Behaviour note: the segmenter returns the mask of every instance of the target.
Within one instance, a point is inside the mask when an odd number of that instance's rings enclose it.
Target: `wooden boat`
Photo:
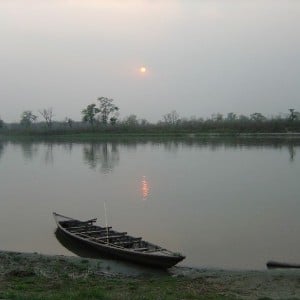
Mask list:
[[[58,214],[54,212],[53,215],[59,230],[60,230],[65,234],[81,243],[92,247],[96,249],[101,253],[125,260],[141,264],[149,265],[153,267],[168,268],[173,266],[184,259],[185,257],[180,254],[172,252],[159,246],[148,242],[139,237],[134,237],[129,235],[125,232],[119,232],[114,230],[110,227],[102,227],[94,224],[97,219],[93,219],[85,221],[81,221]]]
[[[280,262],[274,261],[270,261],[266,263],[267,268],[271,269],[280,268],[291,269],[300,268],[300,264],[295,264]]]

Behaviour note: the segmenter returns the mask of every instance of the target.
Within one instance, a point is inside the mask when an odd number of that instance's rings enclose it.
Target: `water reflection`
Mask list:
[[[145,176],[142,177],[141,186],[142,200],[144,200],[144,201],[148,199],[149,194],[150,190],[148,181],[147,181]]]
[[[167,141],[169,142],[165,142],[164,145],[165,149],[169,152],[173,153],[177,153],[178,149],[179,149],[180,143],[179,141]]]
[[[62,145],[64,149],[65,150],[67,150],[65,151],[71,154],[73,149],[73,143],[71,142],[67,142],[69,143],[63,143]]]
[[[34,142],[29,142],[24,142],[18,143],[18,144],[21,148],[23,156],[26,160],[32,160],[38,157],[38,153],[42,151],[40,147],[40,145],[44,145],[43,150],[44,150],[41,154],[43,155],[43,159],[46,165],[47,164],[53,164],[54,160],[53,148],[55,147],[55,144],[51,142],[44,143]],[[13,143],[16,145],[17,143]]]
[[[12,250],[48,252],[55,253],[66,252],[57,242],[53,234],[48,241],[49,228],[53,225],[51,221],[46,223],[49,211],[62,210],[75,215],[79,212],[86,216],[99,209],[104,213],[99,199],[109,199],[111,220],[117,228],[125,228],[135,236],[144,236],[175,251],[183,252],[188,257],[183,263],[189,266],[207,265],[237,268],[261,268],[268,259],[299,261],[299,241],[295,237],[300,228],[300,222],[298,216],[299,206],[298,169],[299,157],[300,139],[213,139],[195,138],[175,139],[146,139],[141,143],[137,140],[113,142],[94,142],[84,143],[53,141],[20,142],[0,140],[0,188],[1,192],[0,211],[0,220],[3,226],[0,232],[1,246]],[[22,213],[16,221],[22,225],[16,227],[11,216],[18,208]],[[32,239],[22,239],[28,231],[32,232]],[[107,177],[99,173],[112,171]],[[53,163],[50,168],[46,166],[47,161]],[[148,200],[136,205],[141,199]],[[27,157],[33,158],[30,162],[26,161]],[[31,218],[34,210],[36,217]],[[8,235],[6,227],[11,229]],[[282,236],[278,243],[278,235]],[[32,222],[26,222],[30,217]],[[162,219],[164,224],[161,228]]]
[[[294,145],[290,144],[288,145],[288,149],[290,156],[290,162],[294,162],[295,157],[296,153],[296,151]]]
[[[31,142],[21,142],[20,145],[23,155],[26,160],[31,160],[35,157],[36,157],[39,150],[39,144]]]
[[[100,166],[100,171],[104,173],[108,173],[112,171],[114,167],[118,164],[120,157],[119,159],[119,154],[118,147],[116,143],[107,143],[97,144],[94,143],[90,144],[85,144],[83,147],[83,154],[84,160],[92,169],[96,169],[99,164]]]
[[[3,140],[0,144],[0,156],[2,155],[6,145],[12,145],[21,148],[23,156],[26,160],[31,160],[38,157],[40,153],[44,159],[45,164],[53,164],[55,161],[55,155],[52,150],[59,145],[65,152],[71,155],[75,145],[81,145],[83,153],[83,161],[92,169],[96,169],[99,167],[100,172],[105,173],[111,172],[118,164],[120,160],[120,154],[119,149],[120,147],[137,151],[138,146],[144,146],[149,145],[153,148],[158,148],[163,147],[167,152],[175,154],[180,150],[187,148],[197,148],[199,149],[206,148],[213,152],[224,149],[270,149],[288,150],[288,158],[290,162],[294,163],[296,155],[296,149],[300,147],[300,138],[260,138],[230,137],[226,138],[214,137],[205,137],[197,138],[192,137],[188,138],[178,138],[162,139],[158,138],[154,139],[149,138],[124,140],[118,142],[86,143],[82,143],[58,141],[46,141],[42,140],[30,141],[15,141]]]
[[[3,144],[0,140],[0,160],[1,158],[1,157],[4,152],[5,147],[4,142]]]
[[[53,149],[53,143],[50,143],[46,145],[45,154],[44,159],[46,164],[53,164],[54,160]]]
[[[223,149],[230,149],[234,148],[243,149],[263,148],[270,149],[268,148],[277,149],[287,149],[289,154],[289,161],[293,163],[296,155],[296,148],[300,146],[300,139],[296,137],[297,138],[285,138],[281,137],[273,138],[268,137],[264,138],[242,137],[227,137],[229,138],[223,137],[224,138],[217,137],[213,138],[209,137],[205,137],[201,138],[193,138],[181,140],[170,140],[162,141],[161,143],[168,152],[176,153],[180,147],[186,147],[207,148],[211,151],[215,151]]]

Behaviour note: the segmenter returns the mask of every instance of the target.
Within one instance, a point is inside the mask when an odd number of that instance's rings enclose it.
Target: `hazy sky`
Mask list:
[[[288,108],[300,109],[300,0],[250,0],[246,1],[214,0],[201,1],[133,0],[0,0],[0,117],[7,122],[18,121],[23,110],[37,111],[49,107],[53,108],[56,120],[62,120],[67,116],[77,120],[81,118],[81,110],[101,96],[112,98],[120,108],[121,118],[132,114],[155,122],[174,109],[183,117],[206,117],[218,112],[225,114],[231,112],[249,114],[257,111],[267,115],[287,112]],[[145,66],[148,71],[142,75],[139,71],[140,66]]]

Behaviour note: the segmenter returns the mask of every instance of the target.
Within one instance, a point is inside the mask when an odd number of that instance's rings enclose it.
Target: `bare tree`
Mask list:
[[[43,118],[44,118],[48,128],[51,128],[52,126],[52,120],[54,115],[53,113],[53,109],[51,108],[47,108],[49,109],[44,109],[40,111],[39,112]]]

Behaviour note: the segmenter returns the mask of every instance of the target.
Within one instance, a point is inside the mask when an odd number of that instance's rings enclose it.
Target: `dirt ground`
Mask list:
[[[216,270],[202,270],[179,268],[174,270],[175,273],[182,274],[189,278],[204,278],[209,282],[225,287],[227,291],[241,299],[300,299],[300,269],[277,269],[261,271],[238,271]]]

